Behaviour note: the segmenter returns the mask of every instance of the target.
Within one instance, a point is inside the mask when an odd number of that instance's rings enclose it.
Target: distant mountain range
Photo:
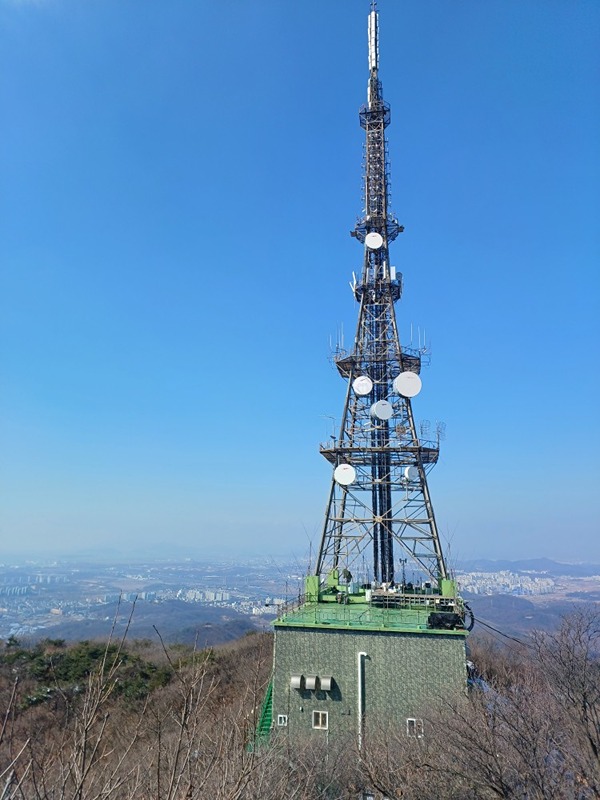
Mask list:
[[[468,572],[490,572],[509,571],[515,573],[533,572],[546,574],[550,576],[567,576],[583,578],[600,575],[600,565],[596,564],[581,563],[569,564],[557,562],[547,558],[535,558],[537,559],[514,560],[498,560],[478,559],[458,562],[457,569]]]
[[[241,614],[230,608],[213,607],[198,603],[186,603],[176,599],[157,603],[138,602],[130,621],[131,603],[108,603],[93,617],[82,620],[64,619],[51,626],[40,629],[24,638],[33,641],[45,638],[64,639],[69,642],[84,640],[105,640],[110,637],[117,642],[124,635],[129,623],[128,640],[143,639],[158,640],[157,631],[167,644],[176,643],[194,645],[203,648],[235,640],[252,631],[256,631],[260,624],[255,618]]]

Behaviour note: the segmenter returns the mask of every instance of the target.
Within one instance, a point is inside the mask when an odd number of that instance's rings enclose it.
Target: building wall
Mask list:
[[[324,731],[312,730],[313,711],[328,711],[328,735],[358,732],[358,653],[363,652],[368,655],[362,659],[363,669],[364,731],[391,722],[406,727],[407,718],[421,718],[441,701],[466,692],[466,653],[464,635],[341,630],[317,628],[288,628],[277,626],[275,632],[275,652],[273,686],[273,725],[278,728],[278,715],[287,715],[287,733],[322,735]],[[291,689],[290,684],[291,675],[333,676],[332,690],[328,692]]]

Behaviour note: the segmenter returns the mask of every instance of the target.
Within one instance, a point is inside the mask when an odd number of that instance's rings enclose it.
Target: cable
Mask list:
[[[502,636],[515,642],[522,646],[530,648],[533,646],[528,643],[523,641],[513,636],[506,634],[493,626],[489,624],[478,618],[475,621],[478,623]]]

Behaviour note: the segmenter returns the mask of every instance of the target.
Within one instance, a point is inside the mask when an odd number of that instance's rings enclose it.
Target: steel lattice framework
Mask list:
[[[365,563],[375,581],[393,582],[395,557],[411,562],[420,573],[437,582],[448,577],[427,482],[427,472],[438,460],[439,440],[425,441],[418,436],[411,403],[412,392],[399,390],[398,376],[420,372],[422,351],[400,346],[394,306],[402,294],[402,277],[390,266],[389,245],[403,229],[388,209],[389,181],[385,132],[391,118],[389,105],[384,102],[379,76],[378,14],[374,6],[369,16],[369,62],[368,103],[359,110],[360,123],[366,134],[364,169],[364,213],[351,234],[364,245],[364,260],[361,278],[354,284],[354,295],[360,307],[354,347],[350,353],[338,352],[336,359],[337,369],[348,385],[339,435],[320,449],[334,470],[316,571],[320,577],[335,569],[362,574]],[[340,477],[339,468],[345,466],[345,477]],[[413,383],[421,387],[418,377]]]

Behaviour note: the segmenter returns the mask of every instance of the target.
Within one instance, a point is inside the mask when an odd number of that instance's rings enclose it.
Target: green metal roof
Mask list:
[[[296,627],[311,628],[406,632],[419,634],[466,636],[468,632],[463,629],[453,630],[428,628],[427,621],[432,608],[384,608],[365,603],[338,604],[334,603],[312,603],[304,604],[284,614],[273,623],[277,627]]]

